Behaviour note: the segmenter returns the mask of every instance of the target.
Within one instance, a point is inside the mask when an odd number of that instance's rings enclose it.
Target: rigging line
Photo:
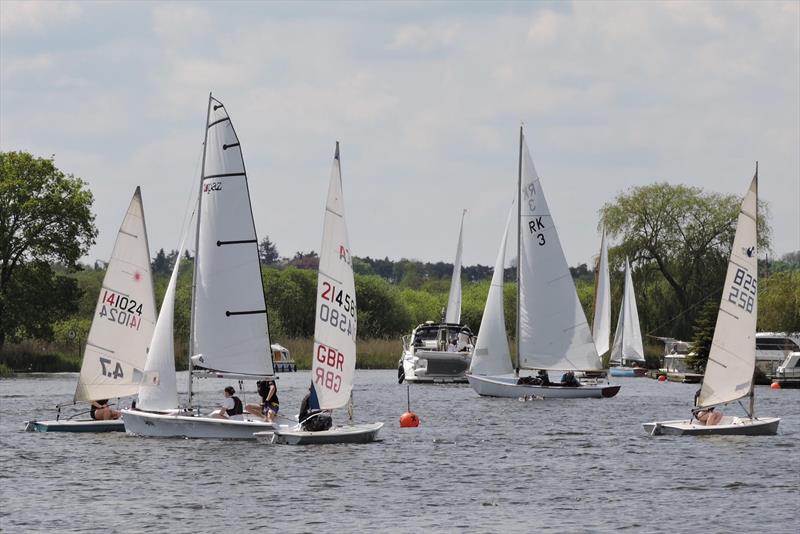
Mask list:
[[[187,196],[187,200],[184,211],[184,217],[181,226],[181,230],[179,234],[179,249],[180,249],[185,240],[183,239],[196,213],[196,205],[197,199],[195,194],[196,178],[200,173],[200,166],[202,163],[203,143],[201,143],[195,166],[195,169],[190,182],[189,193]],[[180,258],[176,258],[176,261],[180,261]],[[194,201],[195,206],[191,206]],[[174,268],[173,264],[170,268]]]

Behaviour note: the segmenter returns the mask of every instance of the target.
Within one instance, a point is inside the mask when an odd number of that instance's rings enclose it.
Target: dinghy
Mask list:
[[[774,435],[777,431],[780,419],[773,417],[756,417],[753,376],[756,362],[757,284],[757,230],[758,170],[757,165],[755,175],[741,205],[711,348],[702,385],[695,402],[690,419],[651,422],[643,424],[644,430],[651,435]],[[717,424],[705,424],[696,418],[705,418],[709,411],[742,399],[749,396],[749,407],[742,407],[746,413],[745,417],[723,416]]]
[[[205,144],[198,199],[191,321],[189,392],[188,406],[181,408],[178,404],[174,360],[173,329],[174,303],[178,264],[174,266],[145,370],[145,379],[139,391],[139,403],[136,409],[122,410],[126,432],[142,436],[245,439],[253,439],[253,432],[275,428],[275,424],[245,414],[227,419],[200,415],[192,401],[192,387],[194,378],[215,377],[239,381],[260,380],[274,376],[270,346],[267,316],[255,230],[245,168],[240,145],[231,121],[222,103],[209,95]]]
[[[542,188],[520,128],[519,177],[517,196],[517,249],[519,261],[517,292],[517,368],[513,374],[504,325],[502,299],[502,275],[507,229],[502,242],[470,370],[467,376],[469,383],[479,395],[496,397],[591,398],[613,397],[620,390],[618,385],[586,384],[576,387],[564,386],[534,377],[519,377],[519,370],[540,370],[546,372],[598,372],[602,370],[601,361],[577,294]]]
[[[352,420],[352,395],[356,358],[357,316],[355,285],[352,262],[345,217],[339,149],[337,141],[325,210],[318,278],[312,373],[312,382],[309,389],[308,407],[317,413],[343,407],[350,403],[350,412]],[[273,443],[299,445],[341,443],[365,443],[374,441],[383,423],[334,426],[328,429],[312,431],[301,423],[289,428],[280,427],[272,432],[256,432],[257,439]]]
[[[616,332],[610,358],[611,366],[608,373],[612,376],[639,377],[645,376],[646,370],[644,366],[626,366],[626,362],[639,362],[643,364],[645,360],[639,320],[629,261],[626,257],[625,268],[625,279],[622,303],[620,309]]]
[[[398,382],[423,383],[467,383],[465,374],[469,367],[473,348],[473,335],[469,328],[461,323],[461,267],[462,261],[464,210],[462,215],[448,301],[443,322],[438,324],[431,321],[418,325],[409,336],[403,336],[403,350],[398,369]]]
[[[150,265],[150,257],[140,188],[137,186],[119,230],[98,297],[95,312],[87,339],[73,404],[135,395],[141,382],[149,345],[154,331],[156,308]],[[61,420],[59,404],[57,420],[25,422],[25,430],[43,432],[97,432],[124,431],[124,425],[121,419],[100,421],[87,418],[71,418]]]

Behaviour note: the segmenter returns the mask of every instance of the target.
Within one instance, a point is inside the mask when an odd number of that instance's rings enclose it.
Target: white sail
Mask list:
[[[331,409],[342,407],[348,402],[352,388],[356,361],[356,346],[357,322],[355,284],[345,216],[338,142],[337,141],[325,210],[318,278],[312,373],[313,389],[317,403],[315,407],[312,395],[312,408]]]
[[[504,287],[503,282],[506,246],[509,229],[515,207],[514,202],[508,215],[489,290],[479,332],[471,360],[469,373],[487,376],[509,374],[513,372],[506,331],[504,311]]]
[[[262,376],[273,375],[266,309],[256,235],[245,168],[239,141],[224,106],[217,100],[210,96],[200,202],[192,314],[192,360],[194,365],[224,373]]]
[[[626,257],[624,291],[612,350],[610,360],[624,366],[624,361],[645,361],[643,345],[637,308],[629,261]]]
[[[454,264],[448,301],[445,322],[456,324],[460,324],[461,312],[461,302],[462,298],[461,289],[461,274],[464,216],[466,209],[462,213],[457,249]]]
[[[592,332],[598,354],[601,355],[609,350],[609,344],[611,328],[611,307],[610,284],[608,262],[608,251],[605,233],[605,229],[603,229],[601,241],[601,251],[598,266],[597,281],[594,306],[594,317],[592,325]]]
[[[719,311],[698,404],[703,407],[734,401],[750,394],[755,363],[755,338],[757,315],[757,204],[758,176],[757,171],[742,203],[730,257]]]
[[[522,139],[519,238],[520,245],[519,258],[520,299],[519,310],[519,364],[521,368],[553,370],[596,370],[602,368],[594,341],[576,291],[542,187],[526,145]]]
[[[174,330],[173,330],[176,288],[180,262],[184,249],[183,241],[179,248],[174,267],[164,296],[144,370],[144,377],[139,388],[138,405],[139,410],[159,412],[178,408],[178,401],[174,349]]]
[[[143,376],[142,372],[155,325],[156,311],[145,222],[140,189],[137,187],[118,233],[98,298],[95,312],[87,340],[82,364],[74,399],[78,401],[106,399],[136,394]]]

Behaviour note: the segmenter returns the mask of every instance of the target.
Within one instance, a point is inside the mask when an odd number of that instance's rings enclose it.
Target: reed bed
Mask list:
[[[396,369],[403,349],[400,339],[367,339],[357,341],[357,356],[356,369]],[[286,347],[297,364],[298,369],[310,369],[313,344],[313,338],[285,338],[271,340]]]

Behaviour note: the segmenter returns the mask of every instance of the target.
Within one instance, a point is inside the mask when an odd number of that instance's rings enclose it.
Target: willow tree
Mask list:
[[[686,337],[690,335],[695,316],[706,300],[719,300],[742,199],[736,196],[707,192],[695,187],[658,183],[652,185],[637,187],[622,193],[600,209],[601,222],[609,235],[620,243],[610,251],[610,264],[620,266],[627,255],[636,267],[637,292],[645,303],[643,317],[643,332],[662,335]],[[770,229],[767,220],[766,204],[760,203],[758,225],[760,250],[768,249],[770,241]]]
[[[19,333],[39,337],[49,337],[52,333],[52,323],[76,310],[80,292],[74,279],[56,275],[53,267],[55,263],[68,270],[77,268],[77,262],[94,242],[97,233],[91,208],[93,197],[82,180],[59,170],[51,159],[37,158],[26,152],[0,152],[0,348],[8,337]]]

